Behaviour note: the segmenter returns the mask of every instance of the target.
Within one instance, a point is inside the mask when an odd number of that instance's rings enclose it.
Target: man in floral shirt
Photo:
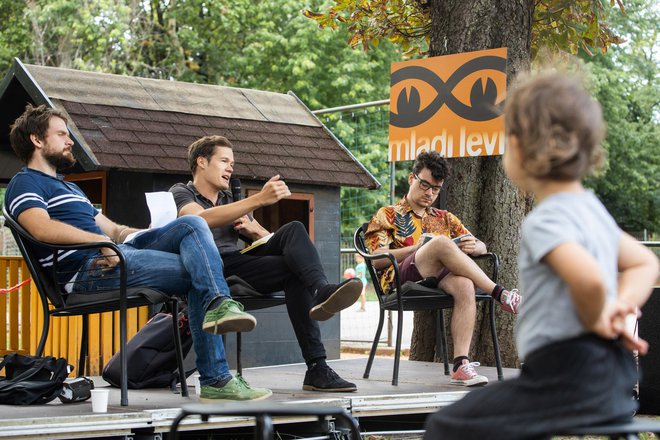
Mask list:
[[[467,386],[483,385],[489,382],[487,378],[476,373],[474,367],[480,364],[467,359],[476,316],[475,286],[491,294],[500,303],[503,310],[516,314],[521,299],[516,290],[509,291],[494,283],[468,255],[477,256],[487,252],[485,244],[472,235],[456,216],[447,211],[431,207],[436,200],[449,171],[446,159],[435,152],[423,152],[418,156],[408,177],[409,190],[406,196],[395,205],[381,208],[370,222],[365,237],[368,248],[373,253],[391,253],[398,262],[402,282],[417,281],[430,277],[436,277],[438,287],[455,298],[451,324],[454,346],[454,366],[450,383]],[[394,269],[388,260],[376,260],[373,265],[380,273],[380,281],[385,291],[389,290],[394,277]]]

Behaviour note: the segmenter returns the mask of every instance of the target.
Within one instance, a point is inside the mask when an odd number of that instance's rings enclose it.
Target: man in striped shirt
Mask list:
[[[56,244],[71,244],[105,242],[117,242],[126,261],[129,285],[150,287],[171,295],[187,296],[190,326],[197,358],[197,368],[200,374],[201,398],[205,400],[255,400],[267,398],[273,393],[267,389],[252,388],[240,377],[232,377],[226,360],[224,346],[220,334],[232,331],[250,331],[256,324],[256,319],[243,311],[242,306],[231,299],[222,271],[222,261],[206,221],[196,216],[183,216],[160,228],[151,229],[127,241],[127,236],[136,230],[113,222],[93,207],[82,191],[73,183],[64,181],[56,170],[68,168],[75,164],[66,116],[60,111],[44,106],[35,107],[28,105],[25,112],[11,125],[10,142],[15,152],[27,165],[11,179],[5,195],[5,208],[38,241]],[[110,248],[98,250],[65,251],[57,255],[57,282],[63,293],[118,288],[117,265],[120,259]],[[43,267],[53,267],[53,256],[44,248],[34,247]]]

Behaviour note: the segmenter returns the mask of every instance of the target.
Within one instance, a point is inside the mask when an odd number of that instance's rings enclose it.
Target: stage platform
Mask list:
[[[306,368],[304,364],[285,365],[244,369],[243,376],[253,386],[271,388],[274,394],[266,401],[273,402],[337,406],[345,409],[362,424],[362,420],[386,417],[393,422],[409,417],[421,420],[428,414],[461,398],[469,389],[449,384],[449,377],[444,375],[442,364],[401,360],[399,386],[391,386],[393,358],[375,358],[370,379],[362,379],[367,357],[328,361],[342,377],[357,384],[359,391],[352,393],[321,393],[301,390]],[[108,414],[93,414],[90,401],[73,404],[62,404],[57,400],[46,405],[20,407],[0,404],[0,439],[66,439],[85,438],[164,439],[173,419],[178,413],[182,404],[199,402],[191,378],[189,380],[190,397],[185,398],[166,389],[129,390],[129,407],[121,407],[119,390],[111,387]],[[252,426],[253,420],[243,417],[219,417],[211,417],[209,424],[203,424],[199,418],[188,418],[180,429],[188,434],[183,438],[196,438],[191,434],[195,431],[221,430]],[[497,379],[495,367],[479,367],[479,373],[486,375],[493,384]],[[274,419],[275,425],[308,422],[309,418]],[[513,377],[519,373],[517,369],[504,369],[505,377]],[[95,386],[100,387],[108,386],[101,378],[95,377]]]

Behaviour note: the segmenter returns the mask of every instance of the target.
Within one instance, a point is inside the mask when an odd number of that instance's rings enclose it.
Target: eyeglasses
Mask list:
[[[420,178],[417,174],[413,173],[413,175],[419,182],[419,187],[424,191],[431,189],[434,194],[438,193],[442,188],[442,185],[433,185],[427,181],[423,179]]]

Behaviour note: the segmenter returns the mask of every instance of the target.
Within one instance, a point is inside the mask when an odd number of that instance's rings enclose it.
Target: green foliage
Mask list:
[[[94,1],[68,0],[27,0],[23,2],[0,0],[2,22],[6,25],[0,29],[0,68],[8,69],[13,57],[32,63],[138,76],[234,86],[281,92],[294,91],[311,109],[379,99],[388,94],[390,62],[400,58],[398,46],[386,43],[379,46],[379,50],[366,53],[351,50],[344,42],[350,37],[347,31],[333,33],[319,32],[316,25],[302,16],[299,1],[265,0],[257,4],[246,0],[102,0]],[[307,7],[321,7],[319,0],[309,0]]]
[[[310,9],[303,11],[307,17],[317,22],[321,28],[339,29],[345,27],[351,34],[349,44],[353,47],[363,47],[366,51],[370,43],[376,48],[384,38],[402,47],[407,55],[427,53],[430,39],[431,26],[431,0],[332,0],[332,6],[323,8],[324,12],[315,12]],[[610,0],[606,2],[587,0],[536,0],[532,34],[532,59],[541,47],[563,50],[576,54],[580,48],[591,52],[595,47],[605,52],[609,45],[619,43],[620,39],[608,26],[607,19],[613,10],[623,10],[622,0]]]
[[[660,26],[660,11],[648,0],[628,0],[627,5],[627,15],[613,20],[613,27],[626,38],[627,43],[604,54],[588,59],[593,83],[593,91],[601,105],[608,125],[605,147],[608,152],[608,163],[604,174],[587,182],[614,216],[623,229],[632,232],[639,232],[645,229],[651,232],[660,232],[660,154],[660,83],[660,67],[657,60],[658,30]]]

